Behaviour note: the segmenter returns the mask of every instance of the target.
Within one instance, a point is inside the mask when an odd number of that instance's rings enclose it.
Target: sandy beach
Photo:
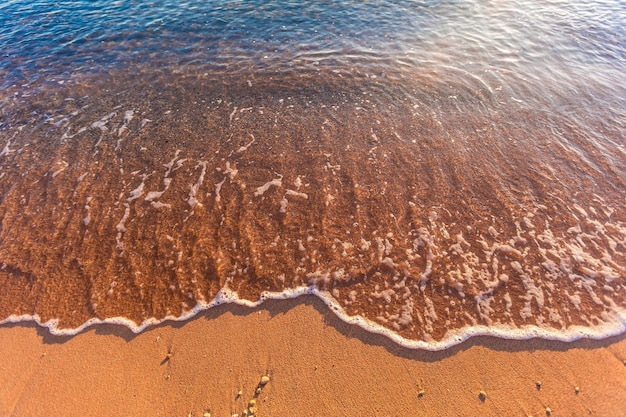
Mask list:
[[[197,416],[240,416],[253,398],[258,416],[404,416],[408,415],[451,416],[473,415],[490,416],[613,416],[626,415],[626,339],[624,335],[600,341],[584,340],[568,343],[539,340],[517,341],[478,337],[442,352],[430,352],[405,349],[382,337],[344,323],[333,315],[323,303],[311,295],[292,300],[267,302],[255,309],[232,305],[220,306],[186,322],[164,323],[137,335],[120,326],[99,325],[73,337],[52,337],[46,329],[27,323],[0,326],[0,354],[4,359],[0,364],[0,414],[4,416],[102,416],[106,415]],[[266,385],[258,385],[265,374],[271,378]]]
[[[165,416],[169,417],[362,416],[626,416],[626,60],[625,1],[346,1],[113,1],[10,1],[0,5],[0,416]]]

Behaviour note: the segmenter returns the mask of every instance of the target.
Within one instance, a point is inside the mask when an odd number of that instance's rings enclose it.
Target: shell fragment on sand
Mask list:
[[[487,396],[486,392],[481,390],[478,395],[479,399],[483,402],[485,402]]]

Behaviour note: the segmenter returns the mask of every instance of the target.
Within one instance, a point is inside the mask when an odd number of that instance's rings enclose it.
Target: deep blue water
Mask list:
[[[626,67],[626,5],[619,1],[526,1],[508,2],[458,1],[278,1],[274,2],[252,1],[16,1],[0,4],[0,67],[3,85],[53,77],[62,78],[71,74],[106,71],[112,68],[152,67],[163,70],[186,69],[229,73],[262,71],[289,72],[322,67],[362,71],[380,74],[402,71],[425,72],[458,68],[478,75],[482,71],[511,71],[515,76],[500,76],[505,83],[512,84],[521,78],[542,83],[563,82],[566,89],[585,79],[623,93],[623,74]]]

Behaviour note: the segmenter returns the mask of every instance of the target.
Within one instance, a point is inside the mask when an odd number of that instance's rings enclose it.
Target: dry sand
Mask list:
[[[540,340],[514,341],[483,337],[475,338],[443,352],[416,351],[402,348],[386,339],[341,322],[314,296],[294,300],[268,302],[256,309],[234,306],[221,306],[186,322],[166,323],[136,335],[121,327],[108,325],[94,327],[75,337],[56,337],[34,324],[4,325],[0,327],[0,416],[201,416],[208,411],[213,416],[241,415],[263,375],[268,374],[271,379],[257,397],[258,416],[544,416],[548,407],[552,416],[626,416],[626,335],[600,341],[556,342]],[[478,397],[481,390],[487,394],[484,402]]]

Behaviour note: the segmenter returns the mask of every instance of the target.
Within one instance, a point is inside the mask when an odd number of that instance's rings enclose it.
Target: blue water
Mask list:
[[[177,65],[198,65],[213,68],[242,67],[246,65],[257,67],[296,65],[297,61],[305,59],[311,64],[329,59],[342,59],[348,54],[382,57],[392,52],[401,53],[401,42],[410,34],[416,35],[439,6],[435,4],[407,4],[396,6],[390,3],[300,2],[174,2],[110,2],[106,1],[50,2],[15,1],[1,6],[2,13],[0,42],[3,58],[2,69],[13,75],[38,69],[41,75],[61,75],[66,72],[107,69],[105,68],[152,61]]]
[[[256,1],[116,1],[8,1],[0,5],[0,44],[2,83],[25,82],[40,78],[65,77],[73,73],[106,71],[112,68],[146,66],[164,69],[192,68],[198,71],[243,72],[266,71],[297,71],[322,66],[376,73],[437,70],[452,67],[470,71],[505,70],[535,82],[579,82],[585,78],[609,88],[614,83],[616,93],[623,92],[623,77],[626,54],[626,5],[619,1],[563,1],[494,3],[477,1],[331,1],[319,2],[285,1],[268,2]]]

